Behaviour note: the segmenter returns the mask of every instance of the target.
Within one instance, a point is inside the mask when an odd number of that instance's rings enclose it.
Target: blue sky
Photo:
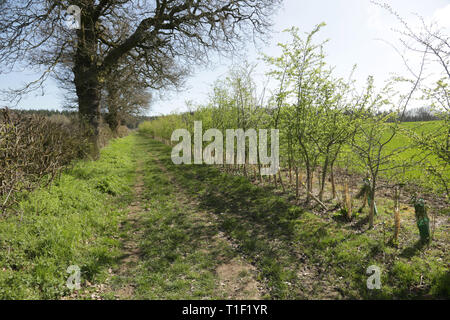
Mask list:
[[[390,29],[398,27],[398,23],[389,13],[374,5],[368,0],[285,0],[283,7],[274,18],[274,32],[266,45],[260,45],[258,49],[251,46],[243,49],[243,53],[249,62],[256,62],[259,50],[272,56],[279,54],[277,43],[287,41],[287,36],[280,31],[295,25],[305,32],[310,31],[317,23],[324,22],[328,25],[321,30],[320,38],[330,40],[326,47],[327,59],[328,63],[336,67],[336,74],[343,77],[348,76],[354,64],[358,66],[355,76],[358,81],[363,82],[368,75],[373,75],[378,83],[382,83],[393,72],[403,74],[405,70],[400,57],[391,47],[379,39],[385,40],[398,45],[398,36]],[[154,115],[186,110],[185,101],[191,100],[197,103],[205,102],[212,83],[218,78],[225,75],[229,67],[242,57],[238,57],[235,61],[217,57],[212,64],[206,67],[198,68],[196,72],[187,82],[185,90],[166,94],[162,100],[154,103],[149,114]],[[393,0],[388,3],[403,17],[412,24],[417,23],[417,19],[412,13],[416,13],[428,19],[435,19],[450,31],[450,0]],[[40,91],[30,95],[19,103],[19,107],[25,109],[34,108],[61,109],[63,94],[51,80],[46,85],[43,96]],[[6,75],[0,75],[0,88],[17,87],[23,82],[35,78],[29,73],[15,73]],[[261,64],[257,69],[256,77],[263,79],[264,68]],[[2,105],[8,104],[2,101]]]

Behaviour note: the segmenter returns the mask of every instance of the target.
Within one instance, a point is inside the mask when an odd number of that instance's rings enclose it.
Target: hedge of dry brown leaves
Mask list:
[[[0,109],[0,214],[4,215],[7,209],[16,204],[16,195],[24,191],[30,191],[39,186],[45,186],[49,184],[57,177],[61,170],[75,159],[84,157],[88,149],[88,141],[77,123],[65,121],[53,121],[46,117],[35,115],[21,115],[7,109]]]

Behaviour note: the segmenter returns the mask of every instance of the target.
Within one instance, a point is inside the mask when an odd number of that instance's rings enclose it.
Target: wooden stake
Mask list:
[[[400,192],[398,186],[395,190],[394,197],[394,232],[393,241],[396,246],[398,243],[398,238],[400,230],[400,213],[399,202]]]
[[[286,192],[286,190],[284,186],[283,180],[282,179],[281,170],[278,171],[279,175],[279,178],[281,186],[282,186],[283,192]]]
[[[349,192],[348,182],[346,181],[344,185],[344,202],[346,207],[347,213],[347,220],[350,221],[352,217],[352,209],[351,198]]]

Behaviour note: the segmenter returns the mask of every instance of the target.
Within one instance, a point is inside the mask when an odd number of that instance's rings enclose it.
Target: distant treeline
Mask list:
[[[436,121],[440,119],[439,115],[438,115],[429,107],[418,107],[405,111],[404,116],[398,115],[400,122],[415,122],[432,121]],[[28,115],[32,114],[37,115],[48,117],[61,115],[69,118],[77,116],[79,114],[75,111],[67,110],[63,110],[31,109],[27,110],[21,109],[11,109],[19,114]],[[126,126],[130,129],[134,129],[138,128],[139,124],[145,121],[150,121],[159,118],[158,116],[135,116],[122,120],[125,122],[122,124]],[[391,117],[388,121],[389,122],[395,121]]]
[[[23,115],[37,115],[46,117],[59,116],[64,116],[68,118],[77,117],[78,113],[77,111],[67,110],[59,110],[37,109],[31,109],[27,110],[21,109],[10,109],[18,114]],[[130,129],[134,129],[138,127],[141,122],[148,121],[155,119],[155,117],[147,116],[136,116],[134,117],[128,117],[124,119],[122,124],[126,126]]]
[[[11,110],[18,114],[27,115],[37,115],[42,116],[49,117],[53,115],[64,115],[69,117],[78,115],[77,114],[77,112],[69,110],[65,110],[61,111],[57,110],[37,109],[31,109],[27,110],[23,109],[9,109]]]
[[[418,108],[413,108],[405,111],[404,115],[399,115],[398,114],[397,119],[393,118],[389,119],[389,123],[395,120],[398,120],[402,122],[415,122],[432,121],[436,121],[441,119],[440,115],[435,112],[431,107],[416,107]]]
[[[396,120],[400,120],[400,122],[417,122],[436,121],[441,120],[440,115],[435,112],[432,108],[428,107],[419,107],[417,108],[413,108],[409,110],[405,111],[404,115],[398,115],[397,119],[394,117],[389,118],[386,122],[393,122]],[[160,116],[152,116],[150,117],[142,117],[143,120],[138,122],[140,123],[144,121],[153,120],[160,118]],[[384,114],[385,115],[389,114],[393,111],[379,112],[375,114],[379,116]],[[188,112],[180,114],[190,115],[192,116],[195,112]]]

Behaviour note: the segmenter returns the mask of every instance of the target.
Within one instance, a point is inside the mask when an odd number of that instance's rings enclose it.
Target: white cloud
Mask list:
[[[434,13],[432,18],[441,27],[450,28],[450,4],[442,8],[437,9]]]

